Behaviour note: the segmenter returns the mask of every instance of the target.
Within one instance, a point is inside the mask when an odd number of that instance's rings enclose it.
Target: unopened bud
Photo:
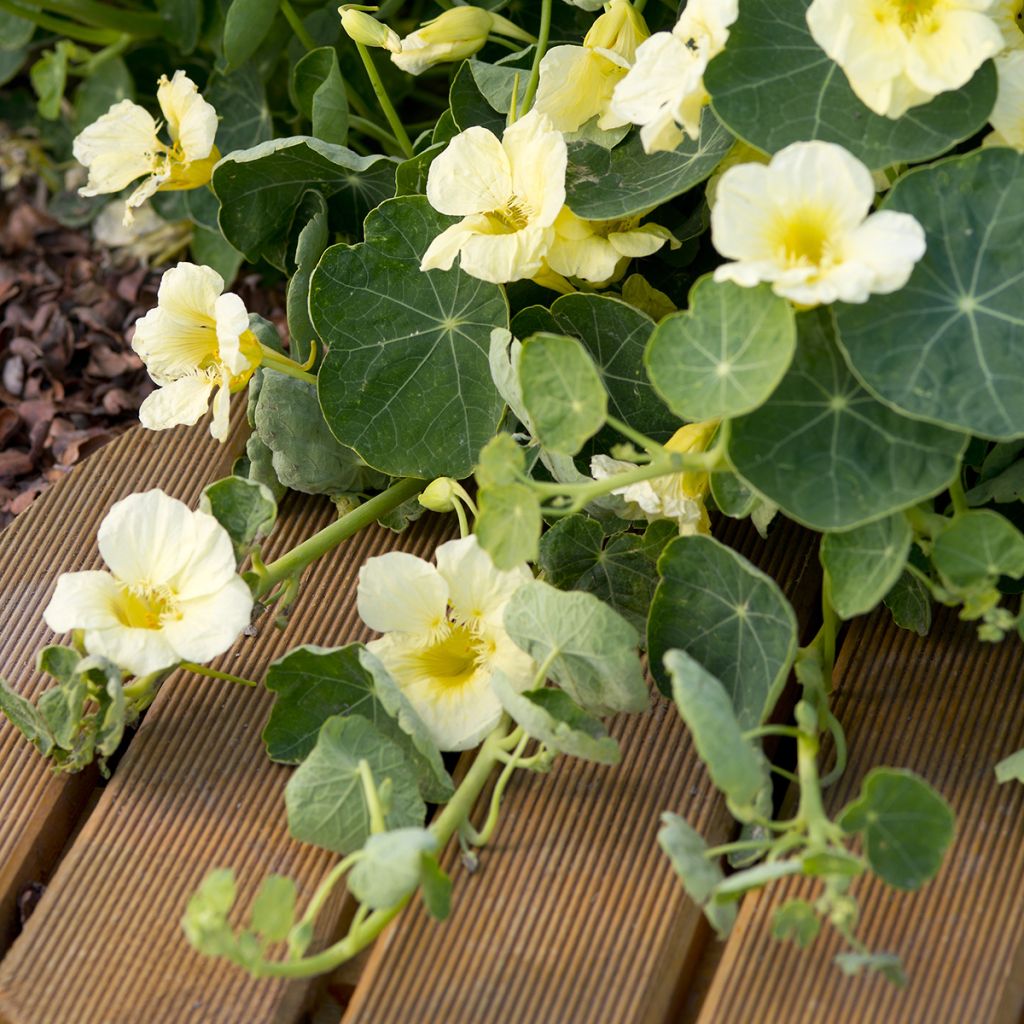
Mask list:
[[[486,42],[489,34],[500,34],[525,42],[532,42],[534,38],[507,19],[478,7],[461,6],[445,11],[436,18],[423,24],[420,29],[403,39],[400,52],[393,52],[391,61],[407,72],[416,75],[438,63],[460,61],[474,55]]]
[[[453,479],[446,477],[441,477],[432,481],[418,497],[419,504],[432,511],[444,513],[453,511],[455,506],[455,500],[457,484]]]
[[[629,64],[633,63],[637,46],[651,35],[643,16],[634,9],[630,0],[612,0],[610,8],[596,20],[584,39],[584,46],[611,52],[621,57]]]
[[[342,5],[339,9],[343,29],[352,40],[363,45],[387,49],[393,54],[401,51],[401,41],[394,31],[364,11]]]

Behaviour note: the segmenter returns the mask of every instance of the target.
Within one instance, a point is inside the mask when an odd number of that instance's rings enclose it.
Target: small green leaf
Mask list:
[[[692,421],[735,417],[755,410],[770,396],[790,366],[796,346],[796,329],[791,303],[775,295],[767,285],[746,289],[730,282],[716,283],[710,275],[700,279],[690,292],[688,310],[668,316],[658,324],[648,343],[644,361],[655,388],[677,416]]]
[[[312,134],[325,142],[345,145],[348,137],[349,108],[336,50],[330,45],[307,52],[293,67],[291,77],[293,97],[298,111],[312,123]]]
[[[897,626],[916,632],[919,636],[926,636],[930,630],[932,617],[931,606],[931,596],[925,584],[905,569],[884,598],[884,602]]]
[[[710,859],[705,856],[707,846],[702,836],[697,832],[680,816],[666,811],[662,816],[662,827],[658,833],[658,843],[669,859],[690,898],[703,909],[707,918],[721,940],[727,936],[736,918],[737,911],[734,903],[722,904],[710,900],[714,890],[725,879],[717,859]]]
[[[322,361],[323,353],[309,315],[309,288],[312,274],[330,240],[326,202],[318,192],[310,192],[299,211],[301,215],[308,205],[309,218],[299,234],[296,246],[295,257],[296,270],[288,282],[286,306],[292,357],[301,362],[306,361],[314,344],[318,347],[316,366]]]
[[[582,708],[595,714],[643,710],[649,702],[637,649],[639,637],[635,628],[605,604],[590,594],[560,591],[540,581],[532,581],[519,588],[505,607],[504,624],[509,636],[539,664],[549,664],[548,673]]]
[[[370,836],[363,848],[361,857],[350,873],[347,880],[348,888],[361,903],[373,909],[386,909],[397,904],[419,886],[422,878],[424,855],[433,855],[437,849],[437,837],[427,829],[409,827]]]
[[[900,959],[896,954],[874,953],[844,952],[836,955],[834,961],[844,974],[851,976],[859,975],[862,970],[874,971],[879,973],[886,980],[899,987],[905,987],[906,979]]]
[[[450,915],[452,883],[449,877],[440,866],[435,856],[424,854],[422,858],[421,875],[421,896],[428,912],[435,920],[442,921]]]
[[[47,120],[53,121],[59,117],[66,81],[68,59],[75,50],[74,44],[61,39],[54,49],[45,51],[42,55],[31,67],[29,72],[31,84],[38,98],[37,108],[40,116]]]
[[[358,716],[339,716],[328,719],[321,728],[316,746],[295,772],[285,789],[289,828],[294,838],[343,854],[351,853],[364,845],[370,834],[370,815],[359,770],[360,760],[368,763],[378,790],[388,785],[391,793],[384,819],[389,829],[422,825],[427,810],[418,790],[412,766],[402,750],[378,731],[368,720]]]
[[[236,897],[234,870],[221,868],[208,873],[197,890],[190,896],[181,923],[189,943],[200,952],[210,956],[230,956],[236,951],[237,945],[233,931],[227,919],[234,905]]]
[[[832,604],[841,618],[848,619],[870,612],[889,592],[903,571],[913,538],[912,530],[905,516],[899,513],[846,532],[826,534],[821,541],[820,560],[830,580]]]
[[[211,75],[203,92],[204,96],[217,110],[219,118],[216,139],[219,150],[226,155],[269,141],[273,136],[273,127],[263,81],[256,69],[250,64],[229,73],[217,70]]]
[[[707,767],[713,782],[725,795],[734,816],[744,821],[750,821],[758,815],[765,802],[765,793],[770,801],[771,783],[767,761],[759,748],[744,738],[729,693],[720,682],[683,650],[670,650],[664,655],[663,663],[671,678],[674,700],[691,734],[698,754]]]
[[[50,645],[41,649],[37,656],[37,668],[42,672],[49,674],[62,683],[69,683],[77,670],[83,656],[74,648],[56,645]]]
[[[1000,784],[1013,780],[1024,783],[1024,750],[1019,750],[998,762],[994,769],[997,780]]]
[[[53,741],[45,722],[33,703],[12,689],[4,679],[0,676],[0,711],[26,739],[34,744],[43,756],[47,756],[53,745]]]
[[[227,12],[224,25],[223,43],[224,55],[230,66],[237,67],[245,63],[255,52],[269,32],[279,8],[279,0],[232,0]]]
[[[607,413],[607,393],[592,360],[579,340],[557,334],[539,333],[523,342],[519,360],[519,377],[524,404],[541,443],[551,452],[568,455],[576,455],[585,442],[604,425]]]
[[[277,504],[270,490],[263,484],[236,476],[230,476],[206,486],[200,498],[199,509],[215,517],[231,538],[237,560],[241,561],[255,543],[270,534],[276,521],[277,513]]]
[[[478,493],[479,513],[475,525],[475,532],[482,547],[488,552],[497,568],[507,570],[528,561],[536,560],[542,523],[541,511],[536,493],[526,484],[512,483],[484,489]]]
[[[518,692],[503,673],[496,671],[491,675],[491,685],[506,711],[530,735],[558,752],[604,764],[617,764],[622,756],[617,741],[609,735],[600,720],[588,714],[559,689],[545,688]]]
[[[203,19],[203,0],[157,0],[156,6],[165,26],[164,31],[169,42],[184,55],[190,54],[196,48]]]
[[[265,878],[254,900],[251,919],[252,928],[270,942],[283,941],[288,935],[294,920],[297,895],[296,884],[291,878],[275,874],[271,874]]]
[[[1024,536],[1008,519],[993,510],[974,510],[957,517],[936,539],[931,553],[934,566],[951,587],[962,588],[995,581],[1002,574],[1018,580],[1024,575]]]
[[[771,930],[774,938],[781,941],[790,939],[802,948],[808,948],[820,931],[820,921],[812,906],[804,900],[795,899],[788,901],[777,908],[773,915]]]
[[[866,856],[873,871],[892,887],[908,890],[917,889],[937,873],[946,850],[953,839],[955,821],[953,812],[947,801],[920,777],[909,771],[899,769],[877,768],[870,771],[862,782],[861,796],[842,811],[836,821],[846,832],[862,832]]]

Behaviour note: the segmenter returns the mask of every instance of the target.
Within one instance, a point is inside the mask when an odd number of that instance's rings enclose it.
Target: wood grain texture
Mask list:
[[[698,910],[689,902],[655,840],[661,811],[681,812],[712,841],[724,841],[732,832],[732,822],[694,754],[681,719],[670,702],[657,696],[646,715],[615,717],[608,726],[623,748],[623,762],[613,768],[561,757],[549,776],[517,775],[505,795],[498,832],[472,877],[459,865],[457,845],[449,846],[443,861],[455,880],[452,915],[444,925],[435,924],[416,903],[377,941],[343,1024],[407,1024],[412,1021],[441,1020],[455,1024],[647,1024],[663,1020],[677,1000],[708,934]],[[726,522],[719,536],[773,575],[794,602],[801,622],[811,620],[818,598],[816,549],[808,535],[787,522],[762,542],[747,525]],[[487,797],[485,793],[475,814],[481,820]]]
[[[260,740],[272,694],[177,672],[165,684],[95,808],[63,858],[36,912],[0,966],[0,1018],[8,1024],[171,1024],[228,1024],[296,1021],[312,989],[311,983],[256,980],[229,964],[201,957],[186,944],[179,922],[190,894],[213,866],[233,866],[239,874],[240,907],[246,910],[261,879],[272,871],[295,877],[304,901],[335,858],[326,852],[294,842],[287,835],[283,790],[291,769],[268,762]],[[320,561],[308,574],[288,628],[282,633],[264,619],[255,638],[244,638],[214,665],[245,676],[261,678],[267,663],[301,641],[332,646],[367,636],[354,610],[355,576],[365,558],[396,547],[429,557],[437,543],[448,538],[449,523],[430,516],[401,536],[375,527],[362,532],[345,547]],[[331,521],[334,508],[324,499],[297,499],[286,506],[267,552],[272,557]],[[213,474],[192,449],[193,465],[178,458],[146,479],[181,492],[185,480],[195,493]],[[59,570],[96,564],[94,544],[81,539],[72,552],[50,539],[52,563],[47,580]],[[108,502],[98,500],[91,514],[81,506],[81,485],[59,497],[61,516],[91,515],[94,524]],[[132,490],[138,479],[137,448],[128,446],[107,464],[110,472],[135,474],[125,487]],[[335,930],[342,909],[339,897],[322,917],[320,940]],[[160,445],[160,455],[175,451],[173,444]]]
[[[16,690],[32,698],[48,684],[35,669],[36,651],[56,639],[41,618],[59,572],[101,567],[95,540],[96,528],[111,504],[130,493],[158,486],[192,504],[204,485],[227,470],[230,453],[199,428],[159,434],[134,428],[87,459],[0,534],[0,672]],[[17,930],[16,900],[19,892],[31,881],[45,881],[98,776],[92,771],[69,777],[56,775],[5,718],[0,717],[0,920],[0,951],[6,948]]]
[[[826,797],[832,812],[857,793],[862,775],[878,764],[917,770],[947,797],[957,814],[957,836],[937,879],[919,893],[899,893],[870,878],[856,881],[854,888],[862,907],[861,939],[873,950],[899,953],[910,981],[902,991],[872,975],[846,979],[830,961],[842,947],[835,933],[825,929],[808,951],[777,943],[769,935],[772,912],[788,898],[814,898],[816,885],[806,880],[790,880],[745,900],[699,1019],[700,1024],[724,1024],[768,1020],[797,1024],[861,1024],[866,1021],[906,1024],[1005,1024],[1021,1020],[1024,938],[1024,788],[1018,784],[997,785],[992,767],[999,759],[1024,745],[1024,651],[1013,636],[996,647],[978,642],[973,626],[944,611],[925,639],[895,628],[885,610],[852,624],[837,667],[839,691],[834,707],[850,741],[850,762],[843,778]]]

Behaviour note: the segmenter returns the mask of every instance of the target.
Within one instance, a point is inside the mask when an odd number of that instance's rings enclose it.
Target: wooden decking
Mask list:
[[[777,943],[767,934],[771,909],[805,887],[799,881],[747,899],[725,948],[714,940],[653,842],[661,810],[672,809],[724,841],[731,823],[694,756],[685,729],[669,703],[654,697],[649,713],[612,721],[625,757],[614,769],[563,759],[549,776],[515,779],[506,794],[499,832],[471,876],[451,848],[445,858],[455,880],[453,915],[439,926],[412,908],[381,937],[358,973],[350,969],[330,987],[349,1003],[344,1011],[320,983],[256,982],[232,967],[203,959],[188,947],[177,925],[187,897],[210,867],[230,864],[238,871],[244,905],[266,872],[291,874],[306,897],[333,858],[287,838],[282,792],[290,770],[267,762],[259,738],[270,695],[181,674],[168,681],[106,786],[94,773],[57,778],[6,723],[0,724],[0,993],[0,1020],[9,1024],[222,1024],[302,1021],[316,1007],[317,1023],[384,1024],[422,1021],[599,1024],[835,1021],[951,1024],[1019,1021],[1024,1007],[1024,787],[995,785],[992,764],[1024,743],[1023,657],[1018,643],[985,648],[953,616],[943,616],[925,640],[897,631],[883,613],[853,625],[843,640],[837,710],[851,741],[851,764],[829,799],[841,804],[873,764],[906,765],[928,777],[957,807],[959,834],[941,875],[923,894],[905,896],[864,885],[862,934],[870,944],[902,953],[911,982],[902,992],[874,978],[844,979],[829,962],[835,946],[827,931],[804,953]],[[50,638],[40,616],[58,572],[96,566],[95,527],[111,503],[129,492],[158,485],[189,502],[229,464],[228,454],[197,429],[172,438],[133,431],[99,452],[0,536],[0,671],[22,692],[34,691],[33,652]],[[427,555],[451,527],[432,517],[401,535],[369,530],[311,570],[289,629],[282,634],[267,623],[218,664],[259,678],[266,663],[300,641],[338,644],[365,635],[354,610],[354,574],[368,555],[395,547]],[[724,523],[720,535],[780,580],[807,631],[814,628],[818,573],[814,539],[786,524],[762,541],[740,524]],[[328,502],[287,504],[273,546],[281,550],[329,520]],[[22,929],[18,909],[33,882],[46,891]],[[340,898],[325,917],[323,939],[342,926],[347,909]]]

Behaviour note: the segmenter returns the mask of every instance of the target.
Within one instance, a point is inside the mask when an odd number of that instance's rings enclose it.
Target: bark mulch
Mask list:
[[[65,229],[44,212],[45,194],[40,187],[19,186],[4,194],[0,211],[0,530],[29,506],[38,495],[70,471],[70,467],[135,423],[139,406],[154,386],[130,345],[134,322],[155,305],[161,270],[150,269],[129,254],[97,247],[88,230]],[[281,294],[262,295],[259,275],[248,275],[234,285],[249,307],[282,326],[284,318]]]

